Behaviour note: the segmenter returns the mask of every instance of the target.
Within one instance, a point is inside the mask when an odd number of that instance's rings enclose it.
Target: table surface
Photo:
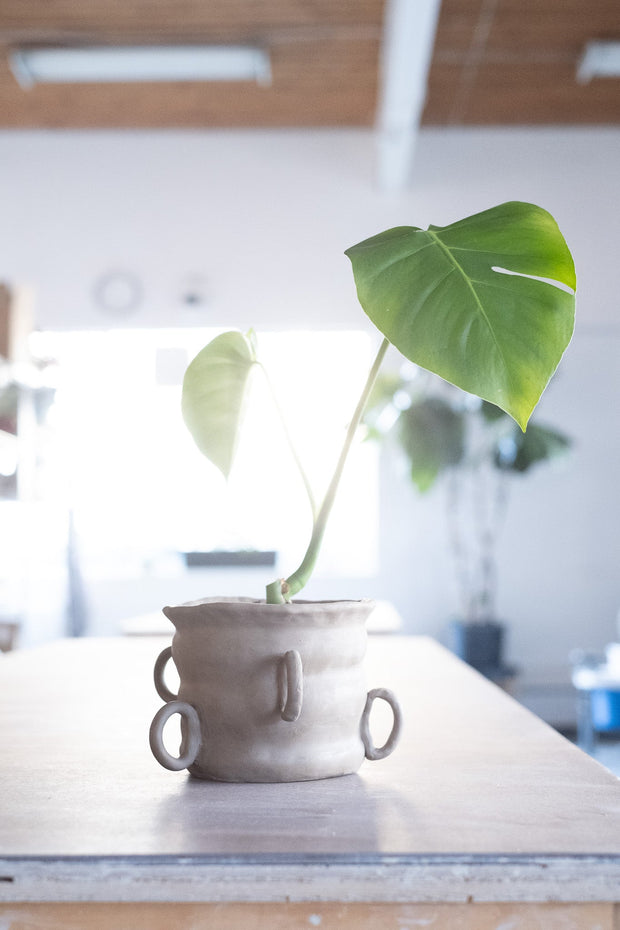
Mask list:
[[[155,638],[72,640],[0,657],[0,728],[2,751],[0,774],[0,900],[158,900],[173,887],[176,900],[277,900],[283,895],[294,900],[342,896],[345,883],[349,900],[402,900],[413,893],[421,900],[465,900],[474,893],[483,900],[620,900],[620,781],[432,640],[424,637],[370,636],[366,679],[369,687],[391,687],[400,697],[405,721],[401,742],[389,759],[364,763],[358,774],[319,781],[277,785],[227,784],[201,781],[162,769],[150,754],[147,728],[161,703],[152,686],[152,665],[166,641]]]

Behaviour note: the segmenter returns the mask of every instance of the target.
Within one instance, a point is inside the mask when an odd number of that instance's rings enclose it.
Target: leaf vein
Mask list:
[[[460,273],[464,281],[471,292],[481,315],[487,327],[500,358],[505,369],[507,369],[506,359],[486,312],[474,285],[475,283],[480,284],[484,282],[476,281],[469,276],[454,256],[450,247],[446,246],[434,232],[428,229],[428,234],[432,237],[439,248],[446,254],[454,269]]]

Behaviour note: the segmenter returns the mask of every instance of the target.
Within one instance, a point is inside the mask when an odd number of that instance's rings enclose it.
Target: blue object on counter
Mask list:
[[[594,688],[590,694],[590,705],[593,728],[600,732],[608,732],[616,730],[620,730],[620,690],[615,690],[600,688]]]

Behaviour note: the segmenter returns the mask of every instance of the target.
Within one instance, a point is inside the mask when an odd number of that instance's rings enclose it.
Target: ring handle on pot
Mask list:
[[[152,722],[149,733],[150,748],[157,761],[165,768],[172,771],[179,771],[186,768],[194,762],[200,748],[201,740],[200,720],[197,712],[193,706],[183,701],[170,701],[160,708]],[[163,733],[166,722],[176,713],[186,720],[187,730],[182,743],[182,754],[178,757],[171,755],[163,744]]]
[[[168,662],[172,657],[172,648],[168,645],[160,654],[155,662],[154,671],[154,682],[158,695],[166,702],[177,700],[178,695],[171,692],[165,683],[164,678],[165,668]]]
[[[361,720],[361,736],[364,746],[366,759],[373,760],[380,760],[391,754],[399,739],[402,726],[402,712],[398,701],[392,691],[382,688],[377,688],[368,692],[366,703]],[[393,725],[388,739],[382,747],[375,747],[370,732],[369,719],[372,706],[376,698],[384,700],[390,705],[393,713]]]
[[[282,657],[279,668],[280,713],[283,720],[289,722],[295,722],[299,717],[301,712],[303,700],[303,669],[300,653],[296,650],[290,650]]]

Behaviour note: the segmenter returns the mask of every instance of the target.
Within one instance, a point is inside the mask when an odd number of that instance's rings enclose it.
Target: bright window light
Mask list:
[[[150,560],[178,551],[265,549],[278,551],[278,569],[287,574],[298,566],[310,534],[310,514],[305,494],[262,379],[256,376],[237,462],[228,483],[196,448],[182,420],[180,409],[181,379],[186,364],[218,331],[184,330],[37,333],[36,354],[52,356],[58,361],[59,383],[55,403],[49,415],[55,441],[47,463],[47,494],[62,495],[75,516],[87,573],[99,577],[136,576]],[[319,497],[331,475],[346,429],[372,360],[371,338],[363,332],[259,333],[259,356],[268,370],[299,452]],[[364,576],[377,572],[378,456],[375,444],[360,442],[353,450],[325,541],[316,576]]]

